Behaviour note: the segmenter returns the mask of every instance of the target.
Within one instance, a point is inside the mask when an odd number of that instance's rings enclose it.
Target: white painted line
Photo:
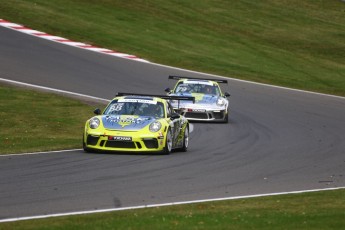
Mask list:
[[[1,25],[5,26],[6,27],[20,27],[21,25],[9,22],[1,22],[1,18],[0,21]]]
[[[56,153],[69,152],[74,151],[78,151],[83,149],[70,149],[68,150],[58,150],[52,151],[36,152],[21,153],[15,154],[10,154],[0,155],[0,157],[6,157],[19,156],[36,155],[41,154]]]
[[[147,205],[134,206],[118,208],[103,209],[97,210],[84,211],[64,213],[60,213],[47,215],[43,215],[23,217],[1,219],[0,222],[10,222],[26,220],[41,219],[45,218],[58,217],[76,215],[92,214],[99,213],[111,212],[128,210],[148,208],[163,207],[168,206],[179,205],[199,203],[219,201],[233,200],[254,198],[272,196],[282,195],[297,194],[314,192],[327,191],[345,189],[345,187],[337,187],[333,188],[317,189],[308,190],[294,191],[286,192],[272,193],[252,195],[228,197],[211,199],[197,200],[177,202],[157,204]]]
[[[107,52],[111,51],[111,50],[103,48],[91,47],[93,48],[84,48],[86,49],[98,52]]]
[[[37,37],[43,38],[49,40],[65,40],[67,39],[58,36],[48,35],[42,35]]]
[[[272,85],[244,80],[239,79],[235,78],[222,76],[218,75],[200,72],[171,66],[161,64],[150,62],[148,64],[154,65],[162,67],[169,68],[181,71],[189,72],[190,73],[199,74],[211,77],[219,78],[229,80],[246,83],[250,84],[257,85],[274,88],[287,90],[292,91],[300,92],[304,93],[330,97],[341,99],[345,99],[345,97],[343,96],[339,96],[328,94],[321,93],[303,90],[291,88],[280,86]]]
[[[68,91],[58,89],[47,87],[31,84],[17,81],[1,78],[0,77],[0,81],[7,82],[7,83],[19,85],[34,88],[41,89],[49,91],[56,92],[64,94],[72,95],[80,97],[82,97],[90,99],[98,100],[106,102],[109,102],[110,100],[102,98],[91,96],[83,94],[76,93]]]
[[[73,46],[77,46],[75,47],[82,46],[87,46],[87,44],[79,42],[70,41],[66,41],[62,43],[68,45]]]
[[[123,53],[109,53],[109,55],[120,57],[127,57],[131,56],[131,55]]]
[[[20,29],[19,31],[24,33],[33,34],[37,34],[35,35],[39,34],[43,34],[44,33],[36,30],[28,29]]]

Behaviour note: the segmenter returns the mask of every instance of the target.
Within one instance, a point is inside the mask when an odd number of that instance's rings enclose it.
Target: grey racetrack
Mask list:
[[[194,129],[191,135],[189,152],[185,153],[175,152],[168,156],[150,155],[85,153],[81,150],[30,155],[0,156],[0,219],[48,214],[183,201],[225,197],[345,186],[345,98],[308,93],[231,80],[225,90],[230,91],[230,123],[223,124],[194,123]],[[0,27],[0,78],[8,79],[110,99],[118,92],[130,92],[164,94],[164,88],[173,86],[174,82],[167,79],[169,74],[197,77],[210,77],[205,74],[194,73],[172,68],[124,59],[67,46]]]

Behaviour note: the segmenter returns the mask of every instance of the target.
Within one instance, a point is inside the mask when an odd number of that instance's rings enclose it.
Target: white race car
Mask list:
[[[170,101],[173,107],[176,112],[184,116],[189,120],[193,121],[209,121],[222,122],[227,123],[229,114],[229,103],[227,97],[231,96],[228,92],[222,93],[221,89],[218,83],[227,83],[227,80],[209,79],[200,79],[187,77],[175,76],[169,76],[169,79],[178,80],[175,86],[172,90],[169,88],[165,89],[169,96],[190,96],[195,98],[195,103],[190,102],[186,101]]]

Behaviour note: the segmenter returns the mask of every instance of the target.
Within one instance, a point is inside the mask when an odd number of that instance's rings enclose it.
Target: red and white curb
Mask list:
[[[22,25],[10,22],[3,19],[0,19],[0,26],[6,27],[20,32],[32,35],[38,37],[56,42],[63,44],[80,48],[92,51],[106,54],[118,57],[134,60],[144,62],[149,62],[134,55],[126,54],[127,53],[122,53],[112,50],[99,47],[90,45],[85,43],[73,41],[65,38],[48,34],[44,32],[39,31],[28,28]]]

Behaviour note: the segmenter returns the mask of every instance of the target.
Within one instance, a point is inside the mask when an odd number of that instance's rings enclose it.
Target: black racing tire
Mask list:
[[[225,114],[225,119],[224,117],[223,123],[228,123],[229,121],[229,114],[227,114],[229,113]]]
[[[171,129],[169,128],[167,132],[166,140],[164,149],[163,150],[163,154],[168,155],[170,154],[172,150],[173,140]]]
[[[189,144],[189,126],[187,125],[184,131],[183,144],[181,150],[183,152],[187,152]]]
[[[92,151],[90,149],[86,147],[84,135],[83,136],[83,148],[84,152],[88,153]]]

